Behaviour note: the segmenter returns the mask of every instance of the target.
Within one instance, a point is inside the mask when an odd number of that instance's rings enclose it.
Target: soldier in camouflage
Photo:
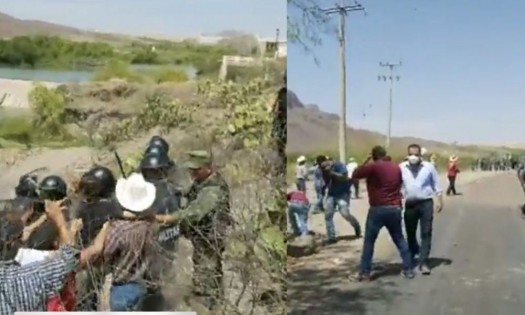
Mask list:
[[[213,169],[211,155],[205,151],[193,151],[189,154],[189,160],[185,165],[194,181],[189,190],[185,195],[188,203],[184,208],[172,214],[157,217],[162,224],[179,224],[181,233],[193,243],[194,251],[192,259],[194,264],[193,287],[194,296],[205,306],[211,310],[217,310],[218,304],[223,298],[223,282],[222,257],[225,247],[225,239],[227,230],[231,224],[230,203],[230,190],[222,175]]]

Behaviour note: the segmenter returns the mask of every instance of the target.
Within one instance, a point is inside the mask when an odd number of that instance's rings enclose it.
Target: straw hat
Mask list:
[[[115,192],[116,197],[120,205],[126,210],[137,213],[140,213],[149,209],[153,204],[156,198],[156,189],[154,185],[146,181],[142,175],[138,173],[133,173],[127,178],[120,178],[117,182]]]
[[[458,157],[456,155],[452,155],[451,157],[450,155],[449,162],[454,162],[458,160]]]

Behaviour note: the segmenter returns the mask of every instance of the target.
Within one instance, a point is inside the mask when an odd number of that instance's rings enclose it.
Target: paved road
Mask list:
[[[369,315],[392,314],[467,315],[522,314],[525,307],[525,231],[525,221],[520,217],[518,207],[525,197],[514,174],[506,173],[475,182],[465,187],[462,196],[447,198],[445,211],[435,217],[432,255],[434,268],[431,276],[418,275],[413,281],[398,277],[399,269],[397,254],[386,262],[378,264],[377,279],[369,284],[357,284],[341,278],[341,273],[323,274],[311,271],[309,281],[313,289],[303,286],[303,294],[311,294],[308,298],[311,303],[309,308],[289,312],[293,315],[308,314],[320,314],[341,315],[345,314]],[[327,294],[315,295],[322,286],[330,288]],[[347,266],[348,273],[352,266]]]

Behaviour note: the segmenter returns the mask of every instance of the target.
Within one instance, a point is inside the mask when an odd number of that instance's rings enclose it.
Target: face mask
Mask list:
[[[409,155],[408,158],[408,162],[413,165],[419,163],[420,161],[420,157],[416,155]]]

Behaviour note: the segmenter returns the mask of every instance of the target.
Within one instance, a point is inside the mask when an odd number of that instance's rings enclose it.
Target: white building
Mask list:
[[[286,58],[287,56],[287,41],[280,41],[278,44],[276,55],[277,58]]]

